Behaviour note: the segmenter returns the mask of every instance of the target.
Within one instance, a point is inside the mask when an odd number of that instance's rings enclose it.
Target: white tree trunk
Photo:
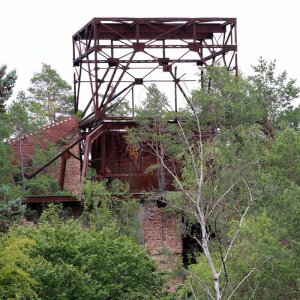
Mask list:
[[[22,181],[22,186],[24,190],[25,187],[25,180],[24,163],[24,158],[23,154],[22,141],[21,137],[19,137],[19,146],[20,162],[21,175]]]

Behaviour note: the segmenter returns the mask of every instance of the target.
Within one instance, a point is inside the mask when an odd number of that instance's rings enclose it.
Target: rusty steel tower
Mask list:
[[[129,96],[134,104],[135,90],[139,85],[147,88],[148,83],[173,83],[172,88],[181,91],[186,98],[182,83],[189,81],[180,70],[182,65],[188,66],[188,68],[212,65],[218,62],[229,70],[237,70],[237,58],[236,54],[237,48],[236,19],[232,18],[94,18],[73,36],[74,92],[75,90],[74,102],[75,114],[81,106],[83,113],[82,123],[106,118],[122,98]],[[87,113],[92,106],[93,113]]]
[[[133,119],[136,103],[144,97],[147,90],[152,83],[156,84],[160,90],[167,91],[175,117],[180,101],[189,99],[189,86],[197,81],[196,72],[202,76],[205,67],[217,64],[226,67],[229,71],[238,72],[237,59],[237,31],[235,18],[94,18],[81,29],[73,35],[74,97],[74,113],[80,113],[81,119],[78,125],[81,134],[58,155],[31,175],[33,177],[56,160],[61,157],[60,185],[63,189],[67,161],[70,155],[70,150],[79,145],[78,158],[81,167],[76,172],[80,173],[81,179],[85,178],[89,165],[95,169],[99,180],[105,178],[112,179],[116,178],[129,183],[134,192],[157,190],[157,174],[146,174],[145,170],[150,166],[156,163],[156,158],[146,153],[141,149],[134,149],[125,141],[126,129],[137,126]],[[131,104],[130,115],[114,114],[115,111],[124,100]]]
[[[96,166],[102,177],[107,176],[106,165],[107,153],[113,145],[107,149],[107,141],[103,136],[104,132],[134,126],[130,116],[113,117],[113,112],[120,103],[125,99],[130,103],[133,117],[136,103],[141,96],[142,90],[147,91],[148,86],[153,83],[168,90],[174,99],[171,100],[175,114],[178,107],[178,98],[188,99],[187,83],[195,82],[195,72],[203,74],[203,68],[216,64],[224,66],[230,71],[238,72],[237,59],[237,31],[235,18],[94,18],[81,29],[73,35],[74,96],[74,109],[76,114],[80,110],[82,119],[79,123],[79,127],[82,131],[83,135],[80,140],[80,149],[82,166],[81,173],[84,178],[89,164]],[[193,78],[189,78],[191,69]],[[116,176],[121,175],[118,169]]]

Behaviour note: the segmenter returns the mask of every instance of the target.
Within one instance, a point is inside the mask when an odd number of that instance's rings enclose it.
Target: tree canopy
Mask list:
[[[6,251],[7,240],[12,239],[11,248],[17,240],[19,252],[23,255],[12,259],[13,263],[23,262],[17,267],[20,268],[19,284],[15,286],[17,278],[12,276],[12,281],[1,279],[6,269],[0,271],[0,292],[5,289],[11,293],[10,298],[18,297],[26,299],[27,293],[36,294],[39,299],[153,299],[160,299],[163,280],[161,275],[157,272],[154,264],[143,249],[129,238],[120,234],[116,228],[107,226],[100,231],[82,226],[79,222],[72,220],[65,222],[59,218],[57,207],[52,206],[42,216],[38,226],[20,227],[10,232],[10,236],[0,238],[0,251]]]
[[[30,93],[29,97],[30,101],[29,111],[34,114],[35,118],[41,121],[41,123],[51,124],[59,119],[70,115],[73,111],[73,98],[71,90],[72,90],[71,86],[64,80],[60,76],[55,69],[51,68],[51,66],[46,64],[42,64],[42,68],[40,72],[35,73],[31,80],[31,85],[28,90]]]
[[[278,73],[275,62],[270,62],[260,59],[251,76],[234,76],[224,68],[212,67],[205,69],[206,76],[201,78],[199,85],[191,94],[186,106],[174,113],[166,97],[154,84],[150,86],[145,100],[137,111],[135,121],[141,125],[128,133],[128,142],[142,146],[156,156],[157,162],[146,171],[156,171],[160,181],[159,192],[160,200],[169,205],[165,208],[182,216],[183,235],[194,241],[195,248],[185,249],[185,268],[180,267],[186,276],[175,294],[162,291],[163,279],[144,249],[136,243],[139,204],[133,200],[118,202],[111,194],[130,198],[129,187],[120,181],[110,181],[95,182],[93,176],[86,180],[82,190],[83,212],[79,220],[63,219],[58,208],[50,205],[36,224],[15,226],[20,224],[26,210],[21,200],[28,191],[33,194],[57,191],[57,182],[50,181],[43,175],[26,183],[26,192],[13,176],[18,172],[8,145],[3,141],[11,134],[20,137],[34,126],[33,117],[38,118],[38,124],[53,122],[64,116],[70,108],[70,86],[48,65],[43,64],[41,72],[34,75],[29,89],[30,95],[21,92],[6,110],[2,109],[0,116],[1,125],[0,130],[0,231],[5,233],[0,235],[0,298],[7,299],[185,299],[190,296],[199,299],[296,299],[300,291],[298,276],[299,257],[300,193],[300,137],[299,133],[300,111],[293,101],[299,96],[299,90],[294,80],[288,79],[286,72]],[[166,174],[171,175],[173,191],[166,191]],[[7,77],[5,69],[0,81]]]
[[[158,148],[152,147],[152,151],[157,155],[159,163],[164,167],[164,172],[171,174],[174,180],[175,192],[163,194],[164,200],[176,211],[180,211],[185,221],[186,235],[190,235],[198,245],[196,257],[191,260],[183,293],[188,290],[197,299],[209,297],[213,299],[248,299],[252,297],[276,299],[276,285],[281,287],[281,296],[295,297],[299,291],[295,271],[292,266],[299,263],[295,227],[299,215],[296,203],[300,197],[299,192],[298,167],[297,161],[299,128],[295,127],[299,108],[293,106],[293,100],[299,96],[299,89],[293,80],[288,80],[286,72],[277,75],[276,64],[260,59],[258,66],[254,67],[254,75],[248,78],[230,74],[225,68],[211,67],[206,70],[206,78],[202,79],[201,86],[193,91],[187,105],[176,114],[171,111],[166,99],[162,97],[156,86],[152,86],[146,100],[155,98],[153,108],[146,103],[141,112],[143,118],[136,118],[142,129],[134,129],[129,136],[129,141],[136,143],[144,143],[146,139],[159,144]],[[177,170],[169,166],[170,161],[177,161]],[[285,258],[289,256],[291,263],[284,265]],[[275,276],[272,269],[275,265],[279,272]],[[193,249],[189,249],[188,257],[193,256]],[[289,227],[289,238],[284,237]],[[288,219],[292,213],[293,218]]]

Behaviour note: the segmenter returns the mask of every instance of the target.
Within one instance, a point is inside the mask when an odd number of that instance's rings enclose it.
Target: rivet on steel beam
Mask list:
[[[158,61],[159,65],[164,66],[164,65],[168,65],[168,64],[170,60],[169,58],[158,58]]]
[[[134,51],[137,52],[139,52],[144,51],[145,47],[145,43],[132,43]]]
[[[188,46],[189,50],[192,51],[198,52],[201,45],[200,43],[189,43]]]
[[[170,65],[165,64],[164,66],[163,64],[163,72],[170,72],[172,70],[172,66]]]
[[[135,85],[142,85],[143,83],[143,78],[135,78]]]
[[[119,64],[119,60],[114,58],[110,58],[106,60],[108,61],[107,62],[109,66],[110,67],[111,67],[115,66]]]
[[[93,50],[97,52],[102,50],[102,47],[99,45],[94,45],[93,48]]]

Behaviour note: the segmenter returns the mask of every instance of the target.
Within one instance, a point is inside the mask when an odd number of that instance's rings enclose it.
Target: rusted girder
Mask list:
[[[67,161],[72,154],[69,150],[73,147],[79,146],[81,179],[85,178],[89,165],[93,166],[99,179],[109,177],[110,179],[117,178],[128,182],[135,187],[137,192],[146,188],[155,188],[158,178],[143,173],[147,165],[156,161],[152,156],[140,157],[130,145],[124,139],[127,128],[136,126],[132,120],[137,100],[141,100],[151,84],[155,83],[164,93],[166,89],[173,99],[170,107],[174,110],[174,121],[181,100],[189,102],[190,97],[188,85],[197,82],[196,72],[203,76],[205,67],[217,64],[237,73],[237,31],[235,18],[94,18],[82,28],[73,35],[74,97],[74,105],[75,113],[80,112],[81,118],[79,125],[81,136],[49,162],[37,170],[30,178],[45,169],[48,165],[61,158],[61,166],[59,182],[63,189],[67,167]],[[114,114],[118,107],[125,99],[131,104],[132,115],[123,116]]]
[[[178,74],[180,78],[181,65],[202,66],[212,65],[218,61],[228,69],[237,71],[237,63],[236,54],[237,50],[236,33],[236,18],[94,18],[73,36],[73,65],[75,70],[74,77],[74,86],[75,96],[74,103],[75,111],[82,110],[84,118],[92,107],[97,119],[102,119],[110,113],[109,108],[112,102],[117,102],[117,96],[122,97],[127,90],[125,84],[131,83],[132,96],[136,87],[147,82],[161,82],[162,72],[168,73],[178,66]],[[85,102],[87,96],[89,101]],[[135,99],[131,99],[133,104]]]
[[[225,66],[229,71],[238,72],[237,59],[237,47],[236,18],[94,18],[82,28],[73,35],[74,96],[74,102],[75,112],[81,111],[82,119],[78,126],[86,136],[80,142],[82,169],[82,175],[85,176],[89,162],[93,162],[95,153],[109,151],[102,145],[104,138],[99,137],[106,131],[105,125],[95,131],[95,126],[100,122],[110,119],[113,123],[113,112],[124,99],[130,100],[133,117],[136,104],[136,94],[140,99],[142,88],[145,92],[150,84],[154,83],[168,90],[174,99],[173,108],[177,113],[179,100],[189,101],[187,85],[196,81],[195,74],[200,71],[202,76],[204,67],[216,64]],[[119,114],[118,127],[121,120],[128,121],[128,115],[122,117]],[[104,165],[102,161],[102,173],[104,173]],[[101,156],[96,158],[101,161]],[[190,74],[185,75],[189,70]]]

